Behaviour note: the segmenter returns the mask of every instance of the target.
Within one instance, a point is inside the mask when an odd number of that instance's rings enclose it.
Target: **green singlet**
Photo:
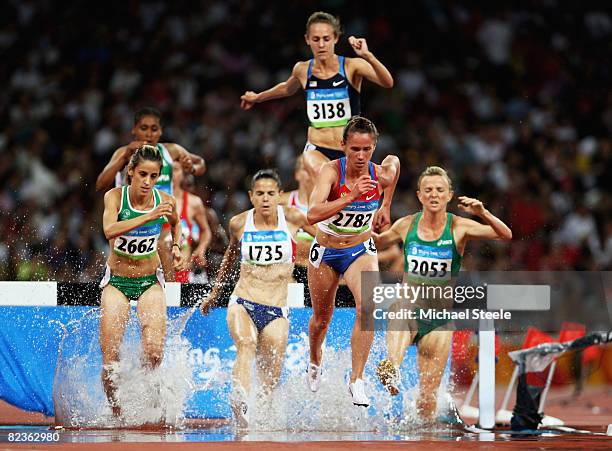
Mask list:
[[[418,225],[423,213],[419,212],[413,220],[404,243],[404,271],[408,281],[417,284],[443,286],[451,283],[451,278],[457,276],[461,267],[462,257],[458,252],[452,231],[453,213],[448,213],[445,227],[441,235],[438,239],[430,241],[422,240],[418,235]],[[416,344],[426,334],[448,322],[447,320],[428,320],[418,319],[418,332],[413,341]]]

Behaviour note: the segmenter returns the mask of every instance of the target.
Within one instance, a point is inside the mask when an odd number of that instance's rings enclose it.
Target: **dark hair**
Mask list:
[[[148,106],[150,107],[144,107],[135,112],[134,117],[134,124],[137,124],[143,117],[148,116],[153,116],[157,118],[161,123],[161,113],[158,109]]]
[[[146,160],[156,162],[160,165],[160,171],[163,163],[161,154],[157,148],[157,147],[150,145],[144,145],[139,147],[132,156],[128,165],[128,169],[134,169],[141,161]],[[127,179],[129,184],[131,184],[132,179],[128,172]]]
[[[349,134],[354,133],[363,133],[370,134],[374,138],[374,142],[376,143],[379,135],[376,127],[372,121],[364,117],[358,116],[353,116],[348,122],[345,127],[343,131],[343,140],[346,144]]]
[[[310,33],[309,32],[310,26],[316,23],[325,23],[330,25],[333,29],[336,37],[340,37],[342,33],[341,26],[339,18],[325,12],[319,11],[310,15],[307,21],[306,26],[306,34]]]
[[[250,186],[251,191],[253,189],[255,184],[258,180],[265,179],[271,179],[275,181],[280,189],[281,183],[280,177],[275,169],[262,169],[257,172],[252,178]]]

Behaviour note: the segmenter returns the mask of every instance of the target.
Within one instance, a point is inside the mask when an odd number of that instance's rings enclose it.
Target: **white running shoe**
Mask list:
[[[247,396],[245,391],[243,387],[237,387],[231,392],[230,397],[230,406],[232,410],[234,416],[236,428],[244,429],[248,428],[249,424],[249,408],[247,400]]]
[[[321,379],[322,371],[321,367],[309,361],[309,363],[306,374],[306,381],[309,388],[312,392],[316,392],[319,390]]]
[[[365,392],[365,385],[363,379],[356,379],[355,383],[349,383],[349,392],[351,395],[353,404],[358,406],[369,407],[369,399]]]

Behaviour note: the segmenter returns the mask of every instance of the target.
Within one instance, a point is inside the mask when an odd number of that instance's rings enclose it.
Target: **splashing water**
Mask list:
[[[305,382],[305,371],[308,354],[308,338],[303,332],[297,341],[290,342],[289,353],[296,352],[301,353],[304,358],[285,366],[285,376],[270,396],[266,395],[260,390],[252,394],[250,401],[252,408],[250,431],[281,431],[294,432],[321,431],[336,432],[377,431],[391,433],[403,433],[417,430],[429,432],[448,430],[449,425],[438,423],[424,423],[417,413],[416,402],[418,395],[416,364],[412,364],[413,371],[404,379],[409,381],[410,386],[405,388],[399,396],[391,397],[379,382],[374,372],[374,362],[378,362],[383,354],[385,345],[381,335],[375,340],[365,373],[366,392],[370,396],[370,408],[354,406],[348,391],[348,383],[351,365],[351,353],[350,348],[335,350],[328,347],[324,349],[322,382],[320,388],[316,393],[312,393]],[[450,392],[452,388],[446,376],[442,381],[437,398],[438,418],[457,424],[456,419],[452,417],[454,406]],[[253,387],[258,387],[255,380]]]
[[[122,417],[119,421],[112,416],[101,383],[101,354],[98,341],[99,311],[95,309],[89,312],[80,320],[65,326],[55,375],[53,398],[57,423],[68,427],[85,428],[133,427],[151,424],[184,428],[185,417],[196,418],[201,416],[201,406],[217,404],[215,411],[229,414],[228,399],[235,348],[218,348],[214,339],[207,340],[205,349],[194,347],[181,335],[196,307],[169,321],[163,363],[155,370],[145,370],[140,363],[140,332],[137,317],[132,310],[120,352],[120,358],[113,368],[117,387],[116,396],[122,408]],[[311,393],[305,382],[305,370],[308,359],[308,339],[305,332],[290,335],[281,381],[271,395],[264,395],[259,388],[254,368],[251,398],[251,432],[281,431],[295,433],[314,431],[343,432],[384,432],[397,434],[428,431],[448,430],[447,426],[424,425],[416,413],[416,400],[418,396],[415,354],[405,357],[410,362],[403,371],[405,387],[400,396],[391,397],[378,381],[374,369],[384,354],[385,343],[382,334],[377,334],[366,369],[364,378],[371,403],[369,409],[353,406],[348,390],[351,359],[348,337],[344,348],[325,347],[324,353],[322,383],[318,393]],[[451,388],[446,376],[438,392],[438,414],[446,415],[452,402],[448,393]]]
[[[179,317],[169,321],[163,359],[161,365],[153,370],[144,368],[141,363],[140,326],[134,310],[130,314],[119,356],[119,361],[112,365],[117,400],[122,409],[122,418],[114,418],[106,398],[101,381],[102,358],[98,340],[99,320],[99,310],[89,311],[81,320],[65,326],[53,384],[53,395],[56,423],[66,427],[83,428],[131,427],[151,424],[178,427],[182,424],[185,405],[193,391],[193,369],[188,358],[191,344],[179,334],[193,311],[188,311]]]

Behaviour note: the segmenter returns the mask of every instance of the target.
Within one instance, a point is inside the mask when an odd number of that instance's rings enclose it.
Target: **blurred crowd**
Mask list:
[[[498,2],[476,7],[473,2],[421,0],[404,5],[357,2],[345,0],[274,2],[248,0],[90,2],[71,2],[59,7],[52,1],[12,0],[0,5],[0,76],[4,86],[0,93],[0,279],[33,280],[97,281],[108,249],[101,228],[103,193],[94,191],[95,179],[116,148],[131,141],[132,114],[139,108],[150,104],[162,110],[163,142],[176,142],[206,159],[209,171],[196,180],[197,192],[225,223],[236,213],[248,208],[248,175],[263,167],[277,167],[288,190],[294,188],[293,166],[306,141],[307,120],[303,95],[259,105],[247,113],[239,108],[239,96],[246,90],[259,91],[287,78],[294,63],[311,57],[303,39],[306,18],[317,9],[339,15],[345,32],[337,46],[337,53],[353,56],[346,39],[350,35],[365,37],[371,50],[391,70],[396,82],[391,91],[365,84],[362,94],[362,114],[374,120],[381,134],[374,159],[379,162],[390,152],[401,157],[402,171],[392,210],[395,218],[419,209],[414,192],[417,176],[427,165],[440,165],[451,171],[456,194],[476,197],[513,228],[514,240],[509,244],[471,244],[465,263],[468,269],[528,270],[610,270],[612,259],[612,228],[610,184],[606,183],[612,159],[612,58],[612,17],[607,10],[588,7],[589,3],[536,0],[528,2]]]

